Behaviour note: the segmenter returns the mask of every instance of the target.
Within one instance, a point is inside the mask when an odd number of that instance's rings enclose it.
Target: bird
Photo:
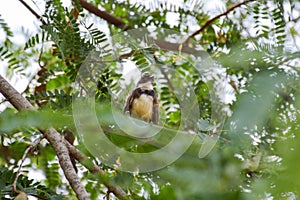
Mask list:
[[[142,75],[135,88],[129,94],[126,101],[124,109],[124,113],[131,116],[132,117],[143,120],[144,121],[149,123],[158,124],[159,112],[159,108],[158,97],[153,87],[154,79],[154,75],[148,72],[146,72],[142,74]]]

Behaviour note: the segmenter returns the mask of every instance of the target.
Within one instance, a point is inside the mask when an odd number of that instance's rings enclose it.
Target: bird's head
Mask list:
[[[147,72],[146,72],[144,73],[143,73],[141,78],[138,82],[137,87],[148,89],[153,89],[153,86],[152,85],[154,81],[154,75],[151,74]]]

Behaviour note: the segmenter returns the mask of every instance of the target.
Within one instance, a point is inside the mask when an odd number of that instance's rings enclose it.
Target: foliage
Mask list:
[[[28,177],[21,175],[19,178],[19,182],[17,187],[27,194],[30,195],[34,196],[38,198],[47,199],[51,199],[55,200],[64,199],[64,196],[55,194],[55,193],[48,188],[37,183],[32,180],[28,179]],[[0,192],[0,198],[3,199],[8,199],[9,195],[14,196],[13,192],[12,191],[13,183],[15,175],[12,170],[9,170],[1,166],[0,171],[0,177],[1,183],[0,181],[1,187]]]
[[[81,7],[80,1],[74,0],[69,7],[64,7],[60,0],[46,1],[43,16],[47,24],[41,26],[39,31],[27,38],[27,42],[20,46],[11,42],[14,35],[11,28],[0,15],[0,26],[6,36],[0,46],[0,58],[12,72],[10,76],[15,76],[15,72],[28,76],[26,72],[33,64],[38,65],[39,69],[23,93],[38,111],[17,112],[13,109],[7,107],[0,114],[0,199],[11,199],[17,195],[12,190],[12,183],[20,160],[26,148],[41,134],[38,130],[53,127],[63,134],[66,130],[71,131],[77,136],[78,144],[75,145],[106,172],[103,176],[91,173],[78,163],[79,175],[92,199],[103,199],[110,191],[104,186],[104,182],[119,186],[135,199],[295,199],[299,196],[300,174],[298,169],[299,119],[299,47],[295,41],[299,40],[299,34],[293,26],[297,26],[300,19],[289,13],[299,13],[300,2],[279,0],[251,1],[211,23],[189,43],[188,47],[201,48],[210,55],[208,68],[206,63],[207,59],[188,54],[183,50],[169,51],[161,48],[145,36],[155,32],[150,29],[157,30],[158,39],[176,41],[183,44],[185,38],[175,38],[173,33],[187,36],[202,26],[211,18],[211,14],[206,12],[205,5],[201,1],[187,0],[182,4],[163,0],[143,1],[105,1],[93,0],[88,2],[114,16],[119,18],[139,33],[132,39],[129,31],[125,32],[111,24],[101,21]],[[85,97],[90,95],[96,100],[95,113],[107,138],[117,146],[135,153],[152,152],[166,145],[175,137],[177,129],[184,124],[185,133],[194,134],[195,139],[188,149],[177,161],[162,169],[153,172],[141,173],[127,173],[106,165],[88,151],[82,138],[78,135],[72,114],[72,102],[77,97]],[[160,117],[159,126],[165,126],[152,140],[140,140],[130,137],[120,129],[112,114],[114,107],[117,113],[121,112],[127,94],[134,85],[133,80],[125,85],[125,72],[130,62],[142,72],[149,71],[157,75],[155,81],[155,90],[159,94],[160,108]],[[23,173],[18,180],[18,188],[27,194],[44,199],[56,199],[75,198],[74,193],[63,177],[55,153],[49,144],[43,140],[26,158],[27,164],[22,169]],[[204,139],[220,135],[218,142],[211,153],[203,159],[199,159],[198,154]],[[45,178],[42,182],[33,181],[33,177],[27,177],[26,172],[40,170]],[[190,108],[190,114],[194,116],[193,120],[183,123],[183,107]],[[181,100],[194,93],[197,101],[182,106]],[[223,4],[231,7],[236,1],[228,1]],[[188,92],[177,96],[181,88]],[[116,164],[123,162],[115,158]],[[169,29],[169,34],[163,31]]]

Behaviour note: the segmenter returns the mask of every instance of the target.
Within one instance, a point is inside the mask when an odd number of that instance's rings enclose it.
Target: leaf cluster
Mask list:
[[[67,8],[58,0],[46,1],[44,18],[48,24],[41,26],[41,33],[33,34],[22,47],[17,47],[10,43],[10,39],[13,35],[8,24],[0,18],[0,26],[6,34],[6,39],[0,47],[0,59],[7,62],[11,69],[24,73],[33,54],[30,50],[38,52],[39,71],[32,79],[37,82],[25,91],[28,99],[38,108],[39,112],[24,112],[18,113],[8,108],[0,114],[0,134],[1,138],[0,169],[0,195],[2,199],[13,198],[12,185],[14,174],[10,169],[15,168],[25,149],[39,133],[38,129],[54,127],[63,134],[64,130],[72,130],[76,135],[71,110],[74,97],[85,97],[92,94],[96,104],[96,114],[107,137],[114,144],[130,152],[139,153],[152,152],[165,146],[175,137],[177,129],[182,125],[183,108],[189,109],[191,115],[197,113],[194,118],[185,124],[186,132],[195,136],[195,140],[180,159],[167,167],[156,172],[131,174],[119,171],[117,167],[109,167],[88,152],[79,136],[77,147],[84,152],[106,172],[103,176],[92,174],[81,166],[82,179],[93,200],[107,195],[107,188],[101,183],[105,182],[120,186],[134,199],[246,199],[287,198],[298,194],[299,182],[292,177],[299,177],[297,170],[297,147],[299,128],[299,73],[297,61],[299,52],[286,48],[286,41],[291,37],[287,30],[287,23],[294,19],[286,17],[285,7],[288,1],[254,1],[236,11],[216,20],[200,33],[190,45],[192,47],[199,45],[210,54],[213,64],[206,68],[206,60],[179,51],[167,51],[160,49],[149,35],[155,31],[144,31],[136,28],[153,27],[157,30],[165,28],[188,36],[191,32],[191,24],[200,28],[210,18],[202,9],[204,5],[195,1],[185,1],[185,6],[178,6],[167,1],[151,1],[148,6],[147,2],[115,1],[90,1],[95,5],[124,21],[138,33],[132,40],[130,31],[124,33],[110,24],[107,32],[98,29],[97,23],[92,23],[87,20],[89,15],[82,8],[79,1],[72,1],[72,5]],[[119,129],[113,118],[111,107],[117,107],[117,112],[122,109],[127,86],[122,85],[124,68],[129,61],[142,72],[151,72],[156,74],[155,87],[160,103],[160,119],[159,126],[164,126],[162,133],[146,141],[130,137],[123,131]],[[45,177],[44,186],[31,180],[23,175],[19,178],[18,188],[28,194],[47,199],[62,199],[63,197],[52,191],[63,190],[73,196],[69,185],[62,180],[58,163],[54,153],[49,144],[41,143],[33,155],[28,156],[31,162],[25,169],[32,170],[36,167],[42,170]],[[214,149],[207,157],[200,160],[197,156],[205,138],[209,137],[219,135],[219,140]],[[157,38],[164,40],[171,39],[179,44],[184,41],[162,31],[158,31]],[[180,18],[173,24],[167,19],[171,13]],[[194,93],[196,102],[187,101],[183,106],[183,100]],[[291,8],[297,10],[297,3],[290,2]],[[123,162],[116,158],[112,158],[117,164]]]

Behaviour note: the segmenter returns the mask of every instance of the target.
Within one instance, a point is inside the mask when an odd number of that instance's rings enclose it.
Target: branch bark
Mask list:
[[[170,51],[179,51],[184,53],[191,54],[197,57],[207,58],[205,57],[209,56],[207,52],[201,50],[197,50],[194,48],[188,47],[190,46],[186,43],[179,44],[177,43],[173,43],[161,40],[154,40],[155,44],[158,46],[162,49]]]
[[[200,29],[196,31],[188,37],[186,41],[184,42],[187,43],[188,43],[189,40],[195,36],[199,34],[211,24],[216,20],[223,16],[227,15],[228,14],[235,9],[239,7],[252,1],[256,1],[254,0],[246,0],[246,1],[238,3],[235,5],[231,7],[226,11],[225,12],[218,15],[212,18],[203,25]]]
[[[41,16],[34,11],[27,3],[22,0],[18,0],[34,15],[39,21],[41,21],[43,25],[47,25],[47,24],[42,17],[43,16]]]
[[[124,31],[132,28],[120,19],[108,13],[109,12],[99,10],[98,8],[92,5],[84,0],[80,0],[79,3],[80,1],[81,6],[90,12],[101,18],[105,20],[109,23],[114,25],[119,28],[123,29]]]
[[[40,137],[34,141],[24,152],[22,157],[21,162],[16,173],[16,174],[13,184],[13,191],[20,194],[21,191],[17,189],[17,184],[18,178],[20,174],[21,170],[27,155],[29,152],[30,151],[33,149],[42,141],[43,137]]]
[[[123,29],[125,31],[130,29],[132,28],[120,19],[106,12],[107,11],[102,11],[97,8],[84,0],[80,0],[80,2],[83,8],[101,18],[105,20],[109,23],[114,25],[119,28]],[[169,42],[161,40],[154,40],[155,44],[161,48],[162,49],[169,51],[179,51],[179,47],[183,44],[174,43]],[[195,48],[190,48],[188,45],[184,44],[183,45],[181,51],[188,54],[191,54],[197,57],[206,57],[207,53],[205,51],[197,50],[193,49]]]
[[[89,195],[86,191],[75,171],[71,162],[68,149],[64,143],[64,139],[54,128],[50,128],[45,130],[40,130],[44,135],[45,137],[50,143],[54,149],[58,158],[61,167],[67,179],[76,195],[78,199],[83,200],[90,199]],[[34,110],[34,108],[28,100],[27,100],[14,88],[0,75],[0,91],[7,100],[19,111],[24,110]]]
[[[91,172],[94,173],[98,173],[100,176],[105,174],[105,171],[100,168],[100,167],[96,165],[91,161],[76,148],[67,141],[65,139],[65,145],[66,145],[68,149],[70,154]],[[121,187],[117,186],[113,186],[103,179],[103,183],[111,193],[112,193],[118,198],[123,200],[124,199],[131,199]]]
[[[70,154],[84,166],[88,169],[93,173],[98,173],[102,176],[106,172],[96,165],[85,156],[76,148],[72,145],[61,135],[53,128],[45,130],[41,130],[45,137],[50,143],[53,147],[56,152],[60,164],[64,172],[64,173],[73,189],[79,199],[89,199],[89,196],[80,182],[79,178],[76,173],[73,167],[72,163],[70,159]],[[34,110],[34,107],[18,92],[0,75],[0,91],[9,102],[18,110]],[[117,197],[120,199],[131,199],[121,187],[111,185],[104,180],[104,184],[107,188],[110,191]]]

